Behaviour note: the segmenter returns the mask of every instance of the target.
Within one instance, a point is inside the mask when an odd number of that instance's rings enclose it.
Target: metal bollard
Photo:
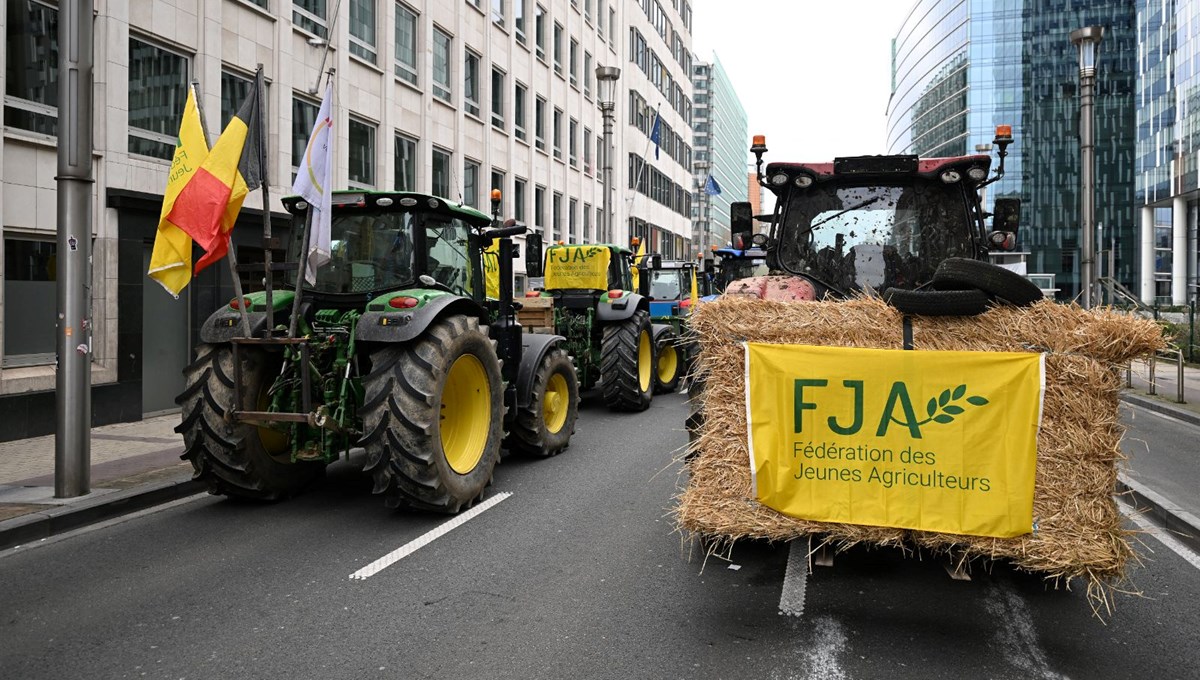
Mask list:
[[[1156,360],[1157,352],[1151,354],[1148,361],[1149,371],[1149,388],[1148,395],[1156,395]]]
[[[1131,389],[1133,385],[1132,380],[1132,360],[1127,364],[1126,371],[1126,387]]]
[[[1177,403],[1181,404],[1185,403],[1184,379],[1184,363],[1182,350],[1177,350],[1177,379],[1178,383],[1177,396]]]

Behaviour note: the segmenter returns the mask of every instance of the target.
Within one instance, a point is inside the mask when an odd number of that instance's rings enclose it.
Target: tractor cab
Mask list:
[[[776,281],[777,277],[758,277],[740,282],[737,293],[769,298],[780,292],[787,299],[844,298],[863,291],[884,292],[890,288],[913,289],[930,282],[939,263],[950,257],[986,260],[989,242],[978,190],[1002,177],[1007,145],[1012,142],[1011,131],[1001,125],[995,141],[1001,159],[996,174],[989,179],[991,157],[983,155],[923,159],[913,155],[869,156],[836,158],[832,163],[769,163],[763,173],[762,156],[766,151],[765,139],[758,135],[751,149],[756,158],[760,183],[776,195],[776,207],[766,221],[771,223],[770,234],[753,237],[767,252],[768,265],[792,281]],[[730,225],[735,235],[748,235],[751,220],[744,218]]]
[[[423,288],[441,289],[461,296],[479,299],[481,295],[473,274],[478,265],[473,263],[469,243],[472,232],[488,226],[492,220],[484,213],[427,196],[393,192],[344,191],[333,194],[329,262],[316,270],[314,281],[305,280],[304,289],[318,298],[334,302],[341,297],[347,305],[355,305],[392,290]],[[284,198],[285,206],[296,218],[289,260],[303,263],[303,223],[308,212],[307,203],[298,197]],[[433,284],[421,280],[422,275],[432,278]]]
[[[697,263],[685,261],[662,261],[648,271],[649,281],[648,296],[650,300],[650,310],[652,318],[668,317],[688,313],[690,305],[691,285],[693,274],[697,269]],[[697,279],[697,288],[701,284]]]

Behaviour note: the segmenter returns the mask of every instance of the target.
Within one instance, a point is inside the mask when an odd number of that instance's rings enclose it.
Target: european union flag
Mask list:
[[[713,176],[709,175],[706,182],[704,190],[707,195],[718,195],[722,191],[719,185]]]
[[[650,139],[655,145],[655,157],[657,161],[659,158],[661,135],[661,115],[656,110],[656,115],[651,132]]]

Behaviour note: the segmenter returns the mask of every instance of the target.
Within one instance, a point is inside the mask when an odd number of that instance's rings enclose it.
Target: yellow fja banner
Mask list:
[[[602,246],[574,245],[557,245],[547,248],[545,270],[545,290],[577,289],[608,290],[608,268],[610,260],[610,250]]]
[[[746,343],[746,396],[751,474],[756,499],[785,514],[809,520],[913,529],[957,534],[1010,537],[1031,533],[1037,441],[1044,389],[1044,355],[1032,353],[886,350]]]
[[[499,299],[499,239],[492,239],[492,244],[482,250],[482,263],[485,280],[485,294],[487,298],[494,299]]]

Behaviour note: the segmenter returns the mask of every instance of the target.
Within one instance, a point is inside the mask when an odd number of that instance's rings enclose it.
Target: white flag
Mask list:
[[[307,249],[305,277],[310,284],[315,284],[316,269],[330,261],[331,235],[331,201],[332,185],[334,125],[332,106],[333,87],[331,81],[328,86],[293,186],[293,192],[303,197],[312,208],[312,225]]]

